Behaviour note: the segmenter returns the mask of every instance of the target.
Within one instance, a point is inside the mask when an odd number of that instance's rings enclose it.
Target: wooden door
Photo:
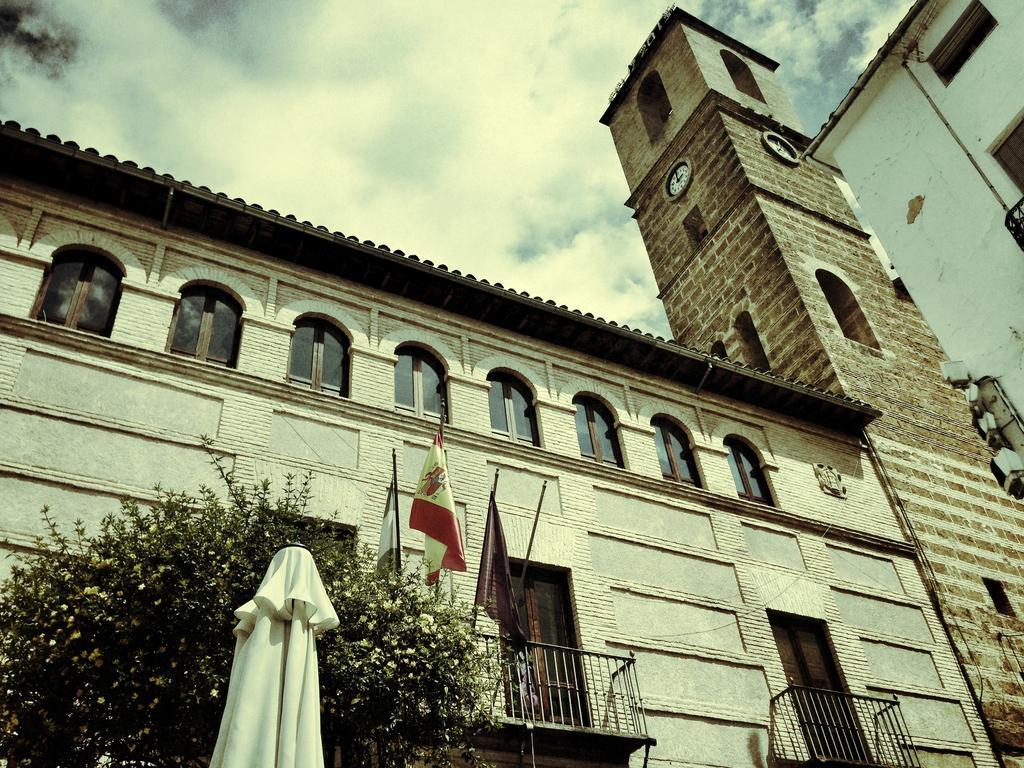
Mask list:
[[[578,647],[574,626],[567,573],[529,565],[524,589],[520,589],[521,565],[512,563],[511,572],[516,590],[519,614],[529,641],[533,644],[528,651],[528,667],[524,673],[536,719],[569,725],[589,725],[589,708],[587,704],[587,690],[578,654],[572,651]]]
[[[868,748],[852,701],[846,693],[828,638],[825,622],[776,614],[771,614],[770,621],[773,633],[788,681],[794,687],[793,700],[802,733],[808,749],[813,757],[849,762],[870,763]]]

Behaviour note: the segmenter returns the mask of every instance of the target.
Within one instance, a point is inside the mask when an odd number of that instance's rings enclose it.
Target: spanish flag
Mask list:
[[[424,563],[427,571],[426,584],[433,584],[437,582],[442,568],[455,571],[467,571],[461,533],[455,511],[455,505],[448,477],[442,435],[439,430],[424,462],[422,474],[411,508],[410,527],[424,533],[425,539]]]

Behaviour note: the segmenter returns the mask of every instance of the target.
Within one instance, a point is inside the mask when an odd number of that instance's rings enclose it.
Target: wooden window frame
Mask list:
[[[297,385],[305,386],[314,391],[323,392],[345,398],[349,398],[349,380],[350,342],[347,336],[339,327],[327,320],[316,317],[306,317],[298,319],[295,323],[295,330],[301,325],[311,325],[314,331],[310,379],[308,383],[300,379],[293,378],[291,370],[291,350],[289,350],[289,360],[288,381]],[[325,332],[327,325],[336,330],[343,340],[342,378],[340,389],[337,393],[332,389],[324,390],[322,385],[324,340]]]
[[[48,269],[33,307],[32,315],[35,319],[92,334],[109,337],[112,331],[120,301],[124,276],[122,270],[110,259],[100,254],[88,251],[68,249],[55,256]],[[110,318],[106,327],[99,331],[78,328],[80,316],[89,294],[97,263],[102,261],[111,266],[114,273],[118,275],[118,285],[110,304]],[[81,255],[83,262],[65,317],[61,323],[41,317],[42,307],[53,278],[55,262],[72,255]]]
[[[663,478],[698,487],[702,487],[699,471],[693,452],[693,446],[688,434],[685,430],[667,417],[662,416],[652,419],[652,425],[655,430],[655,440],[660,439],[668,457],[672,473],[669,477],[662,472]],[[685,446],[688,456],[687,467],[694,479],[684,478],[679,470],[678,459],[672,446],[670,436],[672,430],[676,431],[681,443]]]
[[[203,284],[184,287],[181,292],[173,314],[166,352],[229,368],[236,367],[240,343],[243,309],[240,303],[226,291],[220,288]],[[215,302],[220,297],[226,297],[237,310],[238,316],[232,342],[232,351],[228,361],[208,357],[212,331]],[[200,293],[205,296],[195,354],[173,348],[173,342],[182,302],[187,293]]]
[[[414,407],[410,408],[395,401],[395,408],[404,412],[413,414],[419,417],[440,417],[442,414],[424,410],[424,402],[422,372],[422,365],[428,358],[434,361],[440,371],[441,391],[441,406],[445,423],[449,423],[449,408],[447,394],[447,371],[438,358],[419,346],[405,346],[396,350],[396,355],[408,354],[412,359],[412,383]]]
[[[998,26],[998,22],[980,0],[972,0],[929,55],[928,60],[940,81],[946,86],[951,83],[992,31]]]
[[[527,647],[526,652],[539,695],[538,705],[533,710],[540,713],[540,721],[576,727],[588,727],[592,725],[592,704],[586,689],[587,676],[581,656],[571,651],[580,648],[571,571],[529,564],[524,582],[521,562],[511,561],[510,571],[516,590],[516,606],[522,627],[532,645]],[[564,637],[542,639],[540,615],[555,618],[561,629],[555,633]],[[537,587],[538,581],[557,588],[559,599],[557,605],[547,604],[549,611],[543,610],[542,593]]]
[[[558,568],[551,568],[531,562],[527,569],[527,580],[522,582],[523,562],[515,559],[510,561],[510,574],[512,578],[521,625],[530,642],[546,642],[538,636],[538,623],[534,621],[538,615],[535,585],[537,580],[558,584],[562,599],[558,606],[558,611],[566,636],[564,647],[579,648],[578,634],[575,617],[576,613],[571,580],[571,571]],[[526,590],[520,590],[521,585]]]
[[[1024,193],[1024,120],[1019,120],[1013,128],[1009,131],[992,152],[993,156],[1007,175],[1017,187],[1020,192]],[[1015,152],[1010,151],[1015,148]]]
[[[771,610],[767,614],[774,641],[777,647],[776,628],[784,632],[795,661],[801,672],[802,678],[810,675],[810,666],[806,657],[806,647],[799,639],[797,632],[802,629],[814,633],[819,649],[828,662],[828,676],[834,677],[832,691],[849,692],[844,673],[838,659],[827,620],[818,619]],[[782,651],[777,648],[781,661]],[[790,684],[802,684],[786,680]]]
[[[538,423],[535,406],[535,399],[527,386],[511,374],[497,373],[488,376],[488,383],[493,384],[500,384],[502,388],[502,397],[508,431],[498,429],[491,423],[491,433],[507,437],[513,442],[536,446],[540,446]],[[516,421],[511,392],[512,388],[521,388],[521,393],[530,405],[531,411],[528,417],[533,434],[529,436],[519,436],[516,425]]]
[[[746,500],[771,506],[775,506],[774,498],[765,473],[763,463],[755,450],[743,440],[735,437],[730,437],[725,439],[725,444],[729,452],[729,458],[735,465],[743,487],[742,491],[737,487],[737,494]],[[762,484],[764,485],[766,497],[762,499],[753,492],[751,482],[742,462],[738,460],[736,453],[740,453],[744,450],[750,453],[751,463],[756,465],[761,475]]]
[[[573,399],[577,408],[581,406],[584,408],[589,433],[594,452],[593,460],[597,463],[617,466],[624,469],[624,463],[621,446],[615,422],[614,416],[609,409],[594,399],[585,396]],[[604,459],[600,442],[598,438],[600,433],[595,423],[595,412],[602,407],[610,418],[611,426],[614,433],[613,448],[613,457],[614,461],[610,462]]]

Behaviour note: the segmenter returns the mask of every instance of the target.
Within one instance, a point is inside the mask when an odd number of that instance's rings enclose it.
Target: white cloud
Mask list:
[[[190,4],[167,16],[155,1],[66,0],[50,7],[82,37],[76,60],[59,80],[25,66],[5,85],[0,100],[5,117],[268,207],[367,239],[625,323],[668,334],[639,234],[622,202],[629,194],[607,129],[598,122],[609,92],[663,11],[664,0],[552,4],[543,0],[495,5],[464,0],[439,6],[329,2]],[[820,77],[822,45],[835,46],[845,30],[863,27],[898,0],[820,0],[809,17],[797,14],[798,1],[751,0],[725,21],[728,31],[782,61],[794,82]],[[700,14],[702,4],[686,3],[687,10]],[[707,4],[713,23],[718,3]]]

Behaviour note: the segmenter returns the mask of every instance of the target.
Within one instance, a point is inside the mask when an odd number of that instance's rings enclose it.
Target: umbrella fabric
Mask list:
[[[309,551],[301,547],[289,545],[276,553],[254,598],[235,611],[238,622],[234,630],[236,645],[224,713],[210,768],[324,768],[320,718],[319,684],[315,637],[340,624]]]

